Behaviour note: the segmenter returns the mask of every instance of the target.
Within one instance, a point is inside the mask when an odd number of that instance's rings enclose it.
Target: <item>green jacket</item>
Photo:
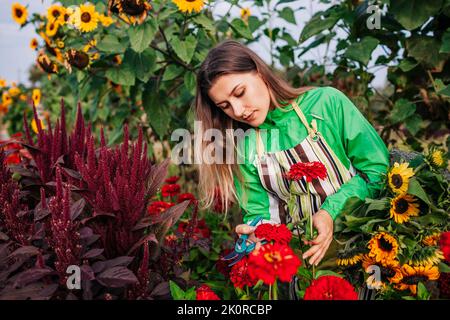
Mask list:
[[[374,197],[381,188],[389,163],[389,153],[384,143],[375,130],[348,97],[340,91],[331,87],[318,87],[304,93],[304,98],[299,105],[309,124],[314,117],[317,123],[317,128],[336,155],[347,169],[352,165],[357,170],[358,174],[342,185],[336,193],[327,197],[321,208],[327,211],[334,220],[340,213],[347,199],[356,196],[363,200],[367,197]],[[253,163],[256,156],[256,138],[255,129],[251,129],[238,149],[238,153],[243,159],[239,165],[244,181],[242,185],[235,176],[234,182],[239,203],[243,211],[243,219],[245,223],[261,214],[266,221],[270,219],[268,194],[261,184],[257,169]],[[263,124],[258,127],[262,130],[266,128],[268,139],[263,139],[264,150],[268,152],[274,152],[288,149],[294,147],[306,138],[307,131],[294,110],[286,111],[276,109],[269,112]],[[300,103],[301,95],[295,101]],[[285,109],[291,109],[291,105],[287,105]],[[270,131],[277,128],[278,132]]]

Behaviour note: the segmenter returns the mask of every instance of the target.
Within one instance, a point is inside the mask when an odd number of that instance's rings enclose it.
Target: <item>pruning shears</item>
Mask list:
[[[256,243],[252,242],[253,241],[248,240],[249,234],[245,234],[240,236],[238,240],[236,241],[235,246],[233,251],[221,259],[224,260],[234,260],[229,264],[230,268],[232,266],[241,260],[244,256],[248,254],[255,249]],[[262,219],[262,217],[258,217],[250,222],[248,225],[252,227],[257,225]]]

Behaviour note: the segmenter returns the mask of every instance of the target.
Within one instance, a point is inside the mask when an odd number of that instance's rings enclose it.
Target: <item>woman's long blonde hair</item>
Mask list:
[[[210,50],[198,71],[195,104],[195,120],[200,122],[199,136],[203,137],[204,132],[209,129],[218,129],[226,137],[227,129],[236,129],[240,128],[245,130],[252,127],[244,123],[233,120],[214,104],[208,93],[214,82],[218,77],[228,74],[252,72],[258,72],[268,88],[272,107],[282,107],[288,105],[290,101],[313,87],[292,88],[286,81],[275,74],[256,53],[239,42],[232,40],[226,40]],[[215,163],[211,164],[200,163],[199,168],[199,184],[200,202],[203,209],[209,208],[219,200],[225,212],[227,212],[229,204],[236,202],[237,198],[234,182],[235,176],[242,183],[242,176],[235,160],[232,164],[226,163],[220,164]],[[196,144],[195,154],[202,155],[209,142],[201,139],[201,143]],[[214,141],[225,145],[225,141]],[[236,142],[233,138],[234,144],[234,150],[236,150]],[[235,157],[236,161],[236,152],[234,152]]]

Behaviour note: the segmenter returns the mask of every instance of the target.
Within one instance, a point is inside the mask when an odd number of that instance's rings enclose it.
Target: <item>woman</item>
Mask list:
[[[245,223],[259,216],[270,223],[286,223],[298,221],[302,216],[312,213],[314,225],[319,234],[309,243],[311,247],[302,255],[312,265],[319,264],[333,240],[333,222],[340,213],[347,199],[355,196],[361,199],[372,197],[381,187],[380,182],[387,171],[389,154],[385,145],[374,129],[349,99],[339,90],[329,87],[311,87],[293,88],[283,80],[275,75],[265,63],[252,51],[238,42],[229,40],[220,44],[209,52],[198,73],[196,100],[196,120],[201,122],[201,130],[218,129],[226,136],[226,129],[250,129],[241,144],[235,145],[234,160],[242,155],[244,163],[200,164],[199,186],[206,208],[212,204],[217,194],[212,186],[220,186],[221,203],[227,204],[237,200],[242,210]],[[326,166],[328,176],[324,181],[312,181],[309,197],[304,182],[297,184],[296,209],[292,216],[286,211],[286,204],[290,197],[289,186],[285,174],[294,163],[320,161]],[[236,227],[237,234],[250,234],[250,240],[259,241],[252,235],[255,228],[242,223]],[[209,144],[204,140],[195,153],[203,155]]]

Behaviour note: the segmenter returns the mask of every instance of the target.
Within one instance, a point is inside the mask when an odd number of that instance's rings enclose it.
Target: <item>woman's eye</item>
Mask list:
[[[246,90],[242,90],[237,96],[238,97],[240,97],[244,95],[245,91]]]

